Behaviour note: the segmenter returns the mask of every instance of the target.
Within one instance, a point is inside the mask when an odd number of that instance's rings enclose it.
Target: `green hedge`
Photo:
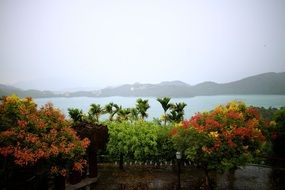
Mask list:
[[[145,161],[149,160],[156,161],[166,161],[170,160],[174,157],[175,151],[173,145],[169,136],[169,127],[160,126],[150,122],[138,121],[133,123],[127,122],[107,122],[109,133],[109,141],[107,145],[107,153],[112,157],[119,158],[120,154],[123,154],[125,160],[132,161]]]

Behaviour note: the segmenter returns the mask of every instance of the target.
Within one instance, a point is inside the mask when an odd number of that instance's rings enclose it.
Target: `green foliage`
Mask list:
[[[118,108],[117,117],[117,121],[125,121],[129,120],[131,112],[131,109],[129,108],[122,108],[121,105],[119,110]]]
[[[173,104],[170,103],[170,98],[165,97],[156,99],[161,103],[164,112],[163,119],[154,119],[153,122],[143,122],[144,118],[147,117],[147,111],[149,108],[148,100],[138,99],[134,108],[124,108],[111,102],[103,107],[97,104],[92,104],[88,117],[83,114],[82,110],[74,109],[69,110],[73,115],[74,120],[86,120],[90,122],[98,122],[100,114],[109,114],[109,121],[105,121],[109,129],[110,139],[107,152],[113,157],[118,159],[122,154],[126,160],[172,160],[175,156],[177,150],[184,152],[184,157],[203,167],[222,170],[233,168],[239,165],[256,160],[256,156],[260,155],[271,148],[271,141],[275,142],[275,149],[279,150],[283,142],[281,135],[285,136],[282,121],[282,110],[275,116],[278,127],[273,127],[277,124],[268,120],[273,118],[273,113],[279,110],[273,108],[266,109],[262,108],[247,107],[244,103],[238,102],[232,102],[225,106],[220,106],[209,112],[199,113],[194,116],[188,121],[183,121],[186,104],[182,102]],[[165,127],[160,127],[163,120]],[[270,138],[278,136],[274,141]],[[260,116],[257,110],[262,111]],[[265,117],[268,121],[263,121]],[[171,133],[172,138],[168,137]],[[267,143],[264,142],[266,137]]]
[[[182,121],[183,121],[184,117],[184,109],[187,105],[186,103],[182,102],[181,103],[177,103],[172,105],[171,108],[170,114],[168,114],[168,116],[169,120],[173,122],[178,123]]]
[[[77,108],[68,108],[68,113],[71,119],[75,122],[82,122],[84,117],[83,111]]]
[[[139,114],[137,109],[135,108],[130,108],[130,120],[133,121],[137,121],[139,118]]]
[[[258,111],[263,119],[266,120],[270,121],[274,119],[274,115],[278,110],[277,108],[273,108],[271,107],[267,108],[261,107],[252,107]]]
[[[254,109],[258,110],[260,114],[262,119],[264,119],[264,124],[263,124],[261,129],[264,135],[266,136],[268,149],[270,149],[269,155],[271,155],[279,157],[285,157],[284,142],[285,144],[285,127],[284,129],[285,123],[285,107],[276,108],[268,107],[270,108],[258,107],[254,107]]]
[[[167,119],[167,112],[172,105],[170,102],[171,98],[167,97],[162,97],[164,98],[157,98],[157,100],[161,105],[164,111],[163,120],[164,121],[164,125],[166,125]]]
[[[88,114],[88,118],[92,121],[97,122],[99,122],[99,118],[102,113],[103,115],[103,111],[104,111],[100,104],[91,104],[90,107]]]
[[[142,100],[140,97],[138,100],[137,98],[136,109],[138,110],[138,114],[143,121],[144,119],[144,118],[148,117],[147,111],[150,107],[148,101],[149,100]]]
[[[282,128],[284,131],[285,121],[285,109],[284,107],[282,108],[275,113],[274,118],[274,119],[277,123],[278,127]]]
[[[204,144],[206,144],[208,137],[202,134],[201,134],[194,129],[193,128],[185,129],[175,126],[177,127],[172,129],[176,130],[177,136],[176,133],[173,137],[173,141],[176,149],[177,150],[183,153],[186,157],[188,159],[194,162],[194,163],[198,163],[201,159],[202,158],[202,154],[199,152],[201,148]]]
[[[176,150],[175,149],[171,138],[170,137],[170,133],[169,133],[172,128],[172,126],[160,127],[162,126],[158,127],[157,136],[157,156],[152,160],[165,161],[170,161],[174,159],[175,159],[175,154]]]
[[[157,100],[161,105],[164,111],[164,113],[162,116],[162,120],[164,123],[165,126],[168,120],[169,123],[178,123],[182,121],[183,121],[184,117],[184,109],[187,105],[187,104],[183,102],[179,103],[175,103],[175,104],[170,103],[171,98],[167,97],[163,97],[165,98],[157,98]],[[167,111],[169,110],[170,110],[168,114]]]
[[[125,159],[134,160],[138,160],[143,161],[148,160],[171,159],[171,154],[167,151],[171,151],[175,152],[168,136],[168,128],[162,129],[161,127],[149,122],[141,121],[137,121],[133,123],[128,122],[124,121],[124,122],[108,122],[109,137],[109,141],[107,145],[107,150],[111,156],[119,158],[120,154],[123,154]]]
[[[278,156],[285,157],[285,151],[284,147],[285,141],[285,108],[282,108],[276,112],[274,116],[274,121],[275,119],[276,124],[273,135],[272,134],[273,146],[273,150],[276,156]]]
[[[106,114],[106,113],[109,114],[109,121],[112,121],[114,116],[118,111],[119,110],[119,106],[116,104],[112,102],[108,103],[110,104],[105,105],[103,113]]]
[[[164,98],[157,98],[157,100],[161,105],[164,111],[165,114],[167,111],[171,106],[170,102],[171,98],[167,97],[162,97]]]

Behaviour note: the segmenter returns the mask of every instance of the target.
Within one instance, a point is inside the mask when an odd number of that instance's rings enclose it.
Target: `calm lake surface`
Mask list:
[[[284,106],[285,106],[285,95],[221,95],[217,96],[200,96],[188,98],[172,98],[171,101],[172,103],[185,102],[187,105],[185,109],[185,118],[189,118],[193,115],[198,112],[208,111],[221,104],[225,104],[230,101],[235,100],[244,101],[248,105],[263,107],[267,108],[270,107],[274,107],[278,108]],[[86,97],[75,97],[71,98],[39,98],[34,101],[40,106],[50,102],[56,107],[63,111],[67,116],[67,108],[77,108],[81,109],[86,113],[89,109],[90,104],[94,103],[99,104],[103,106],[111,102],[113,102],[124,107],[134,107],[136,103],[137,97],[104,97],[100,98]],[[155,98],[151,97],[146,97],[141,99],[149,99],[150,108],[148,111],[149,119],[156,118],[160,117],[163,111],[159,102]]]

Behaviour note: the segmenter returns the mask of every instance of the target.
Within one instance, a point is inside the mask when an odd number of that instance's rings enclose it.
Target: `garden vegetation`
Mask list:
[[[137,162],[170,162],[174,160],[176,151],[181,151],[184,160],[190,161],[194,166],[204,169],[206,178],[209,170],[227,171],[236,169],[237,167],[251,163],[260,163],[266,161],[266,158],[274,156],[285,157],[283,148],[285,136],[284,132],[285,108],[271,109],[248,107],[244,102],[232,101],[225,105],[218,106],[213,110],[201,113],[197,113],[189,119],[184,119],[184,113],[185,103],[170,103],[171,99],[167,97],[156,99],[162,105],[162,116],[152,121],[144,121],[148,116],[147,111],[150,107],[147,100],[138,99],[134,108],[124,108],[112,102],[104,106],[95,103],[91,105],[88,114],[77,108],[70,108],[68,112],[71,119],[66,118],[59,110],[49,103],[39,109],[31,98],[20,99],[16,96],[8,96],[1,99],[0,110],[0,143],[1,179],[8,172],[13,172],[14,168],[38,166],[47,170],[53,175],[67,175],[71,170],[82,171],[86,162],[86,151],[90,143],[90,139],[79,137],[76,131],[76,126],[99,123],[108,127],[108,139],[106,150],[102,152],[114,161],[118,161],[122,169],[124,161]],[[103,114],[109,115],[106,120],[100,120]]]

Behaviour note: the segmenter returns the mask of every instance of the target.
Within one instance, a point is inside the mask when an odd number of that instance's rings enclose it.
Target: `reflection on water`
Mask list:
[[[128,168],[124,171],[120,171],[116,167],[108,168],[99,168],[99,179],[97,184],[90,189],[98,190],[96,189],[119,190],[123,189],[126,190],[132,189],[155,190],[172,190],[177,189],[177,174],[175,170],[168,167],[158,169],[150,168],[137,168],[133,167]],[[250,165],[251,166],[242,167],[233,172],[226,172],[222,174],[213,172],[209,173],[214,189],[225,190],[229,189],[240,190],[262,190],[281,189],[285,189],[285,169],[272,168],[264,166]],[[197,169],[183,168],[181,174],[181,189],[200,189],[204,181],[204,172]]]

